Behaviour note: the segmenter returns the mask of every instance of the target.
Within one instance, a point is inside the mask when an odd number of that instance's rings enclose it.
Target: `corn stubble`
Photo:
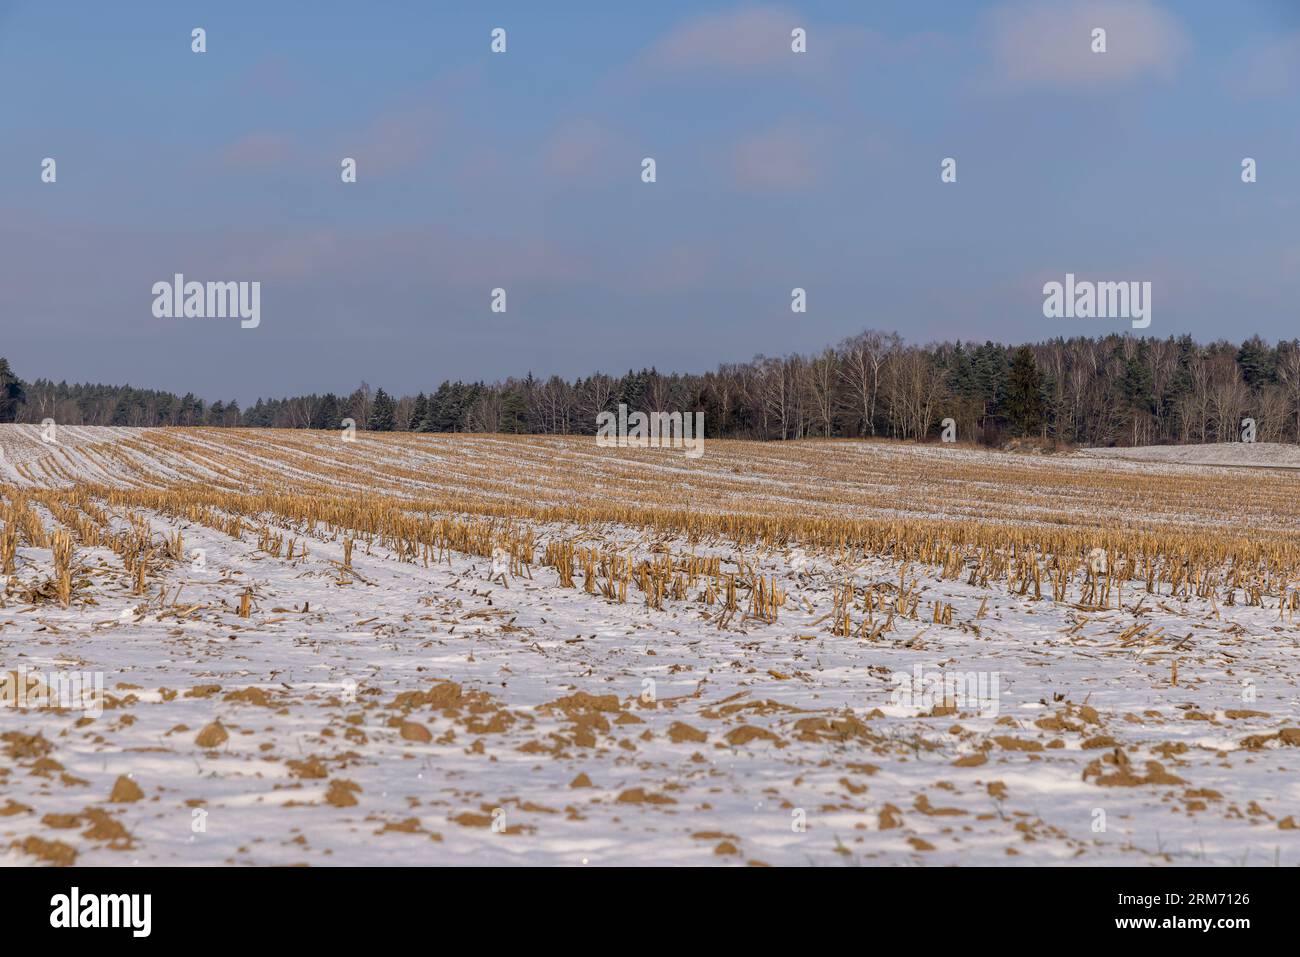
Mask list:
[[[764,573],[794,546],[820,554],[837,568],[854,569],[873,559],[897,565],[899,580],[856,585],[850,578],[833,587],[834,610],[820,620],[834,636],[874,640],[891,631],[897,618],[921,620],[921,574],[1092,611],[1123,607],[1124,593],[1277,608],[1279,618],[1291,621],[1300,603],[1300,545],[1294,532],[1298,506],[1268,479],[1258,485],[1259,529],[1198,528],[1195,519],[1154,521],[1135,528],[1131,505],[1159,491],[1169,502],[1239,494],[1239,485],[1212,477],[1193,490],[1184,478],[1095,470],[1080,475],[1034,463],[1036,485],[1017,488],[1024,467],[1011,456],[1003,467],[984,459],[914,460],[912,475],[890,468],[899,508],[863,507],[878,491],[844,482],[840,459],[846,443],[792,443],[771,453],[786,462],[803,447],[808,463],[797,490],[809,501],[788,503],[786,485],[747,485],[748,500],[738,501],[726,464],[745,454],[766,462],[771,446],[726,443],[717,467],[674,458],[673,465],[696,468],[690,496],[592,494],[590,460],[556,454],[534,486],[502,496],[500,476],[457,467],[438,477],[441,488],[426,491],[428,475],[405,468],[403,458],[429,449],[456,453],[456,439],[370,435],[350,449],[329,433],[245,433],[238,430],[173,429],[142,439],[94,450],[117,467],[140,470],[141,454],[168,455],[172,472],[185,457],[221,478],[148,475],[118,486],[81,480],[68,472],[63,488],[0,487],[0,571],[14,588],[19,547],[52,550],[52,599],[67,607],[74,599],[74,551],[107,547],[119,557],[133,595],[145,595],[160,568],[185,560],[183,531],[156,535],[147,516],[204,526],[235,538],[254,530],[259,549],[272,557],[304,558],[308,540],[342,541],[339,586],[355,582],[354,549],[387,548],[401,561],[429,566],[456,554],[509,560],[502,582],[548,568],[555,585],[626,604],[634,595],[650,609],[691,602],[721,627],[744,622],[776,623],[790,598],[778,575]],[[928,516],[899,516],[916,502],[900,490],[937,481],[932,472],[990,498],[980,506],[988,520],[969,517],[967,506],[947,518],[943,501],[931,502]],[[527,460],[546,440],[493,438]],[[952,625],[954,606],[932,601],[924,617],[933,624]],[[600,461],[607,473],[633,475],[636,463],[611,454]],[[838,487],[844,491],[840,515],[823,513]],[[239,616],[252,615],[251,594],[239,595]],[[1078,511],[1081,488],[1098,501]],[[476,449],[476,437],[462,437],[459,452]],[[639,493],[647,487],[631,476],[626,487]],[[654,541],[648,546],[628,542],[629,533]],[[1032,503],[1033,521],[1009,517],[1028,511]],[[278,454],[282,468],[265,467]]]

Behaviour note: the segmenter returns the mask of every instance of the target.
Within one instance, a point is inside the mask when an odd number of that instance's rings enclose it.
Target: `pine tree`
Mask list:
[[[1253,391],[1257,391],[1266,384],[1276,380],[1276,352],[1257,335],[1243,342],[1237,353],[1236,360],[1240,368],[1242,377],[1248,387]]]
[[[1024,435],[1037,428],[1041,422],[1043,413],[1042,376],[1038,369],[1032,350],[1027,346],[1022,346],[1014,353],[1008,377],[1004,409],[1019,434]]]
[[[269,404],[259,397],[254,406],[249,409],[245,416],[245,423],[251,427],[269,427],[271,423],[271,413]]]
[[[502,406],[501,429],[503,433],[512,434],[521,434],[526,432],[526,401],[523,394],[517,386],[511,386],[506,389],[502,396]]]
[[[428,399],[424,393],[420,392],[414,401],[410,417],[407,428],[408,431],[421,431],[423,425],[428,413]]]
[[[204,412],[204,403],[191,392],[182,397],[180,404],[178,425],[194,426],[203,424]]]
[[[433,396],[429,399],[429,406],[426,418],[426,427],[421,431],[446,432],[457,432],[462,430],[469,397],[472,390],[459,380],[453,383],[444,381]]]
[[[16,420],[18,409],[25,399],[25,391],[22,382],[12,372],[6,358],[0,357],[0,422],[12,422]]]
[[[342,418],[338,397],[332,392],[324,395],[315,407],[310,425],[311,429],[324,430],[334,430],[342,428],[341,422]]]
[[[169,393],[163,393],[157,397],[157,402],[155,412],[155,424],[162,425],[166,425],[171,423],[174,412],[175,404],[175,397]]]
[[[1006,349],[987,340],[983,345],[976,348],[972,354],[972,400],[978,403],[980,428],[986,430],[989,417],[997,412],[1005,397],[1007,369]]]
[[[395,427],[395,408],[392,398],[380,387],[376,392],[368,425],[369,430],[382,432],[393,431]]]

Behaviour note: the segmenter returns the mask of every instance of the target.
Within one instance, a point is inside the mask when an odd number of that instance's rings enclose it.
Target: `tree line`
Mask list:
[[[1238,439],[1243,418],[1254,419],[1257,441],[1300,442],[1300,339],[1270,344],[1256,336],[1237,345],[1223,340],[1203,345],[1186,336],[1161,339],[1120,336],[1061,338],[1020,346],[966,342],[909,345],[898,334],[868,330],[816,353],[756,358],[699,374],[663,373],[651,368],[615,376],[599,373],[579,379],[514,377],[496,383],[445,381],[431,392],[398,397],[364,383],[347,396],[327,393],[259,400],[243,410],[235,400],[206,403],[194,395],[110,385],[20,380],[0,357],[0,421],[139,426],[185,425],[334,429],[350,418],[360,430],[387,431],[595,434],[597,414],[625,405],[633,412],[703,412],[707,437],[779,440],[813,437],[885,437],[920,440],[937,437],[944,419],[955,421],[959,439],[994,444],[1025,435],[1049,442],[1089,445],[1222,442]]]

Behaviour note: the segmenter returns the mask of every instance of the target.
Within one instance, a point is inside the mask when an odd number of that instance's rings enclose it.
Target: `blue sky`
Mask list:
[[[400,393],[432,388],[442,379],[583,373],[646,366],[695,372],[755,355],[814,350],[868,327],[896,330],[916,343],[941,338],[1017,341],[1122,330],[1124,323],[1043,318],[1041,284],[1071,271],[1083,278],[1153,282],[1152,335],[1295,337],[1300,330],[1300,8],[1284,0],[1003,2],[613,3],[0,3],[0,351],[21,375],[138,384],[248,401],[259,395],[350,389],[362,379]],[[231,321],[154,319],[150,287],[180,271],[193,280],[260,280],[263,323],[250,331]],[[358,183],[340,183],[341,157],[357,158]],[[1107,54],[1089,51],[1091,26],[1107,29]],[[793,286],[808,289],[808,313],[789,311]],[[790,53],[791,28],[807,29],[808,53]],[[955,156],[959,181],[940,183],[939,162]],[[491,288],[507,289],[508,313],[489,311]],[[507,30],[507,53],[489,52],[491,28]],[[1242,184],[1240,161],[1256,158],[1260,181]],[[656,158],[658,182],[640,182],[642,157]],[[190,52],[190,30],[207,29],[207,53]],[[43,157],[57,159],[57,183],[39,181]]]

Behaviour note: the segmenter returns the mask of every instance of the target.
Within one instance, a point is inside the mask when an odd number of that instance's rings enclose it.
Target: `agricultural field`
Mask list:
[[[1178,456],[1019,455],[948,446],[838,440],[771,443],[708,441],[699,459],[671,449],[598,449],[593,438],[260,430],[0,427],[0,662],[9,696],[0,709],[0,864],[222,864],[1161,865],[1300,864],[1300,482],[1290,448],[1259,446],[1251,460],[1181,461]],[[72,673],[103,682],[95,702],[41,700],[38,690]]]

